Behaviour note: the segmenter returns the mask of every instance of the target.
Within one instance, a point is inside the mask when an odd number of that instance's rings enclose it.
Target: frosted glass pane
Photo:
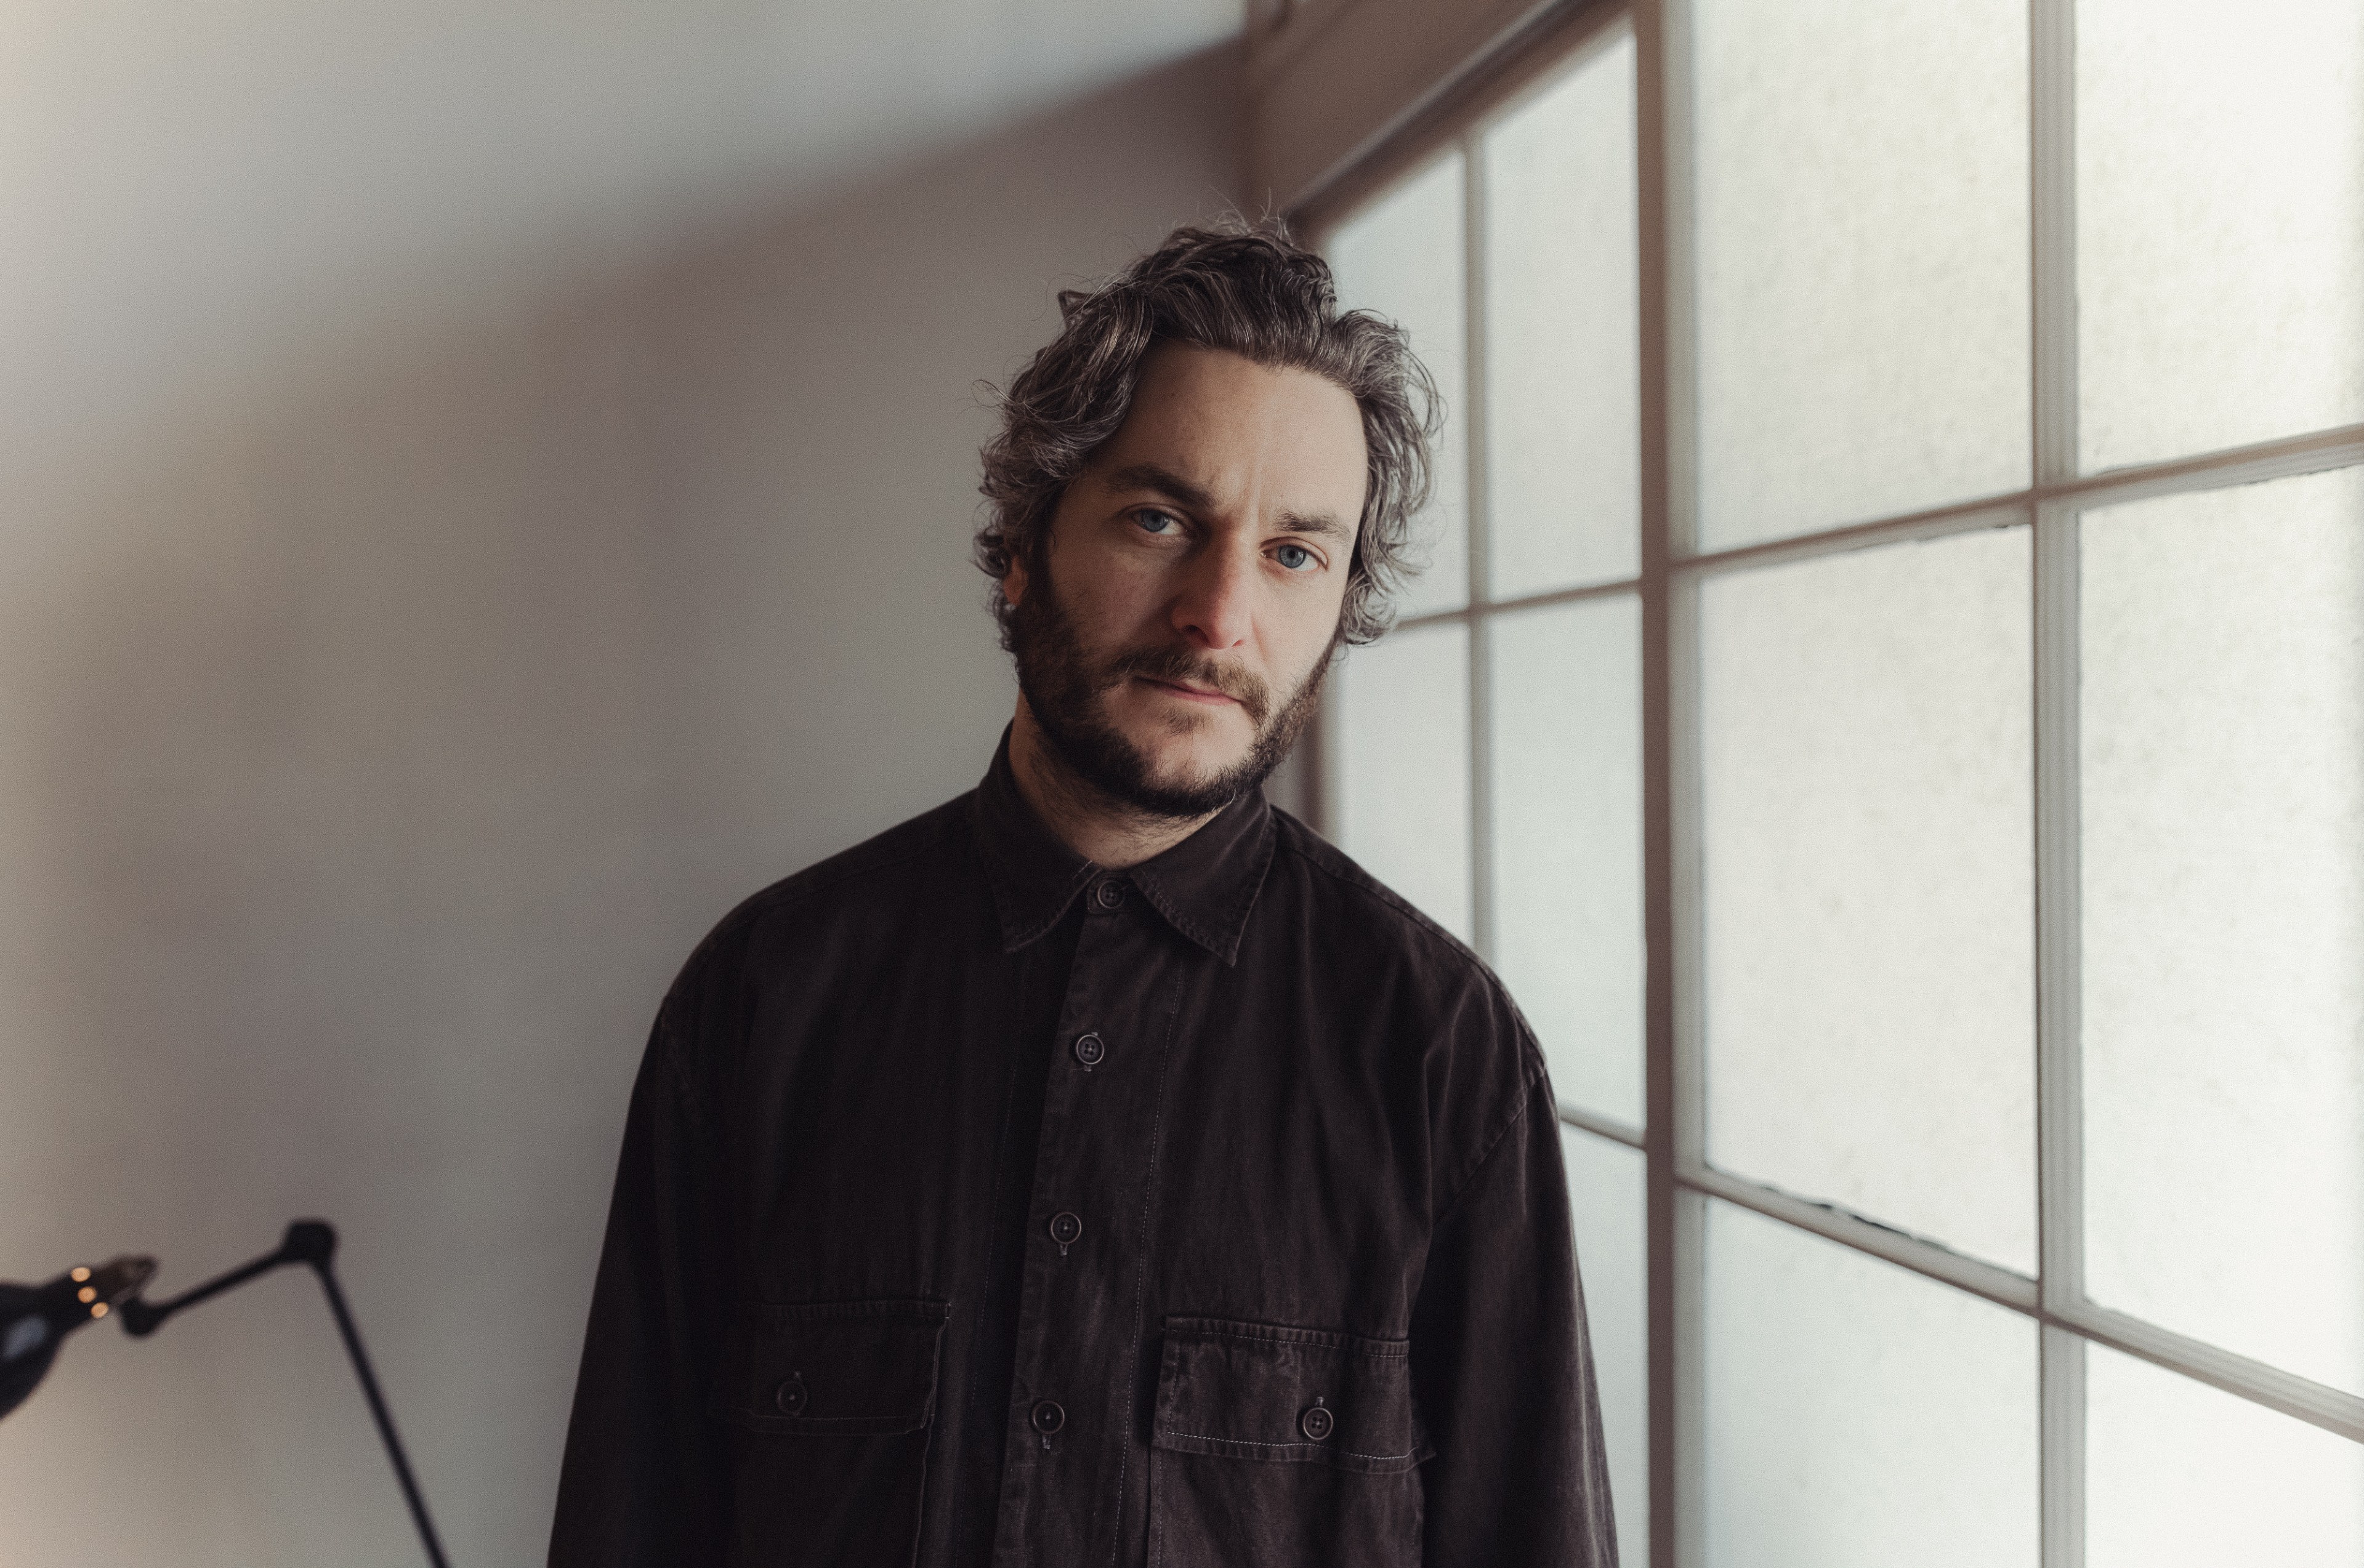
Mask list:
[[[1415,526],[1432,563],[1409,589],[1402,606],[1408,615],[1459,606],[1466,601],[1468,590],[1466,435],[1462,414],[1466,370],[1464,167],[1457,150],[1441,158],[1342,227],[1326,245],[1343,308],[1366,308],[1402,325],[1445,400],[1449,421],[1436,450],[1435,498]]]
[[[2098,510],[2082,520],[2082,933],[2087,1287],[2095,1299],[2330,1385],[2364,1394],[2364,472],[2353,470]]]
[[[1711,1568],[2033,1568],[2039,1559],[2038,1332],[2029,1319],[1780,1223],[1711,1200],[1706,1220],[1706,1556]]]
[[[1580,1277],[1596,1367],[1621,1562],[1642,1568],[1647,1563],[1648,1479],[1645,1195],[1644,1157],[1632,1148],[1561,1126]]]
[[[2080,445],[2088,471],[2162,459],[2364,419],[2364,6],[2352,0],[2253,0],[2232,11],[2196,0],[2079,0],[2076,40]]]
[[[2022,488],[2030,477],[2027,0],[1962,0],[1904,6],[1893,0],[1701,0],[1695,8],[1700,503],[1701,544],[1712,549]]]
[[[1701,599],[1708,1154],[1722,1167],[1846,1207],[2025,1273],[2035,1266],[2034,1043],[2030,583],[2027,532],[2017,527],[1710,577]]]
[[[1342,773],[1334,795],[1339,806],[1338,843],[1374,875],[1466,942],[1472,934],[1467,633],[1458,623],[1402,631],[1351,652],[1335,676],[1332,691]]]
[[[1622,595],[1505,615],[1492,620],[1494,917],[1491,959],[1540,1038],[1556,1094],[1563,1100],[1640,1127],[1643,1119],[1645,952],[1641,817],[1640,608],[1637,598]]]
[[[2272,1568],[2353,1568],[2364,1560],[2364,1446],[2099,1345],[2087,1347],[2087,1568],[2225,1568],[2229,1564],[2270,1564]]]
[[[1489,573],[1492,594],[1508,598],[1580,582],[1616,580],[1638,575],[1638,333],[1634,44],[1622,30],[1610,43],[1506,118],[1486,136],[1488,305]]]

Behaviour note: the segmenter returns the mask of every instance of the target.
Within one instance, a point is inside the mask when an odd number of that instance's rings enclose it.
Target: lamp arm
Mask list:
[[[331,1265],[338,1240],[332,1227],[323,1220],[303,1219],[291,1222],[279,1248],[163,1302],[152,1304],[136,1297],[122,1304],[118,1314],[128,1334],[145,1338],[173,1315],[282,1266],[299,1263],[310,1266],[319,1280],[432,1568],[449,1567],[356,1326]]]
[[[127,1334],[139,1338],[148,1337],[167,1319],[184,1310],[242,1284],[268,1272],[298,1260],[289,1255],[284,1242],[282,1247],[162,1302],[153,1304],[137,1296],[123,1303],[117,1314]]]

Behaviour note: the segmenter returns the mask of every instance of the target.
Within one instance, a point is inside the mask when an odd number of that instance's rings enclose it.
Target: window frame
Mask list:
[[[1477,950],[1492,953],[1489,620],[1551,604],[1634,593],[1642,608],[1645,1126],[1639,1129],[1564,1104],[1564,1124],[1641,1151],[1645,1160],[1651,1563],[1656,1568],[1704,1565],[1703,1230],[1710,1199],[1732,1203],[2015,1311],[2039,1326],[2042,1568],[2083,1568],[2085,1345],[2098,1342],[2364,1445],[2364,1398],[2093,1303],[2083,1293],[2079,874],[2079,528],[2086,509],[2364,464],[2364,423],[2086,474],[2079,473],[2073,0],[2030,0],[2032,481],[2024,489],[1712,552],[1695,549],[1697,475],[1689,0],[1560,3],[1542,6],[1288,210],[1292,224],[1315,243],[1439,155],[1463,159],[1469,597],[1463,606],[1406,617],[1404,628],[1459,622],[1469,635],[1472,909]],[[1877,1223],[1712,1168],[1705,1159],[1698,595],[1710,575],[1883,544],[2019,525],[2030,529],[2034,578],[2037,1273],[2033,1279]],[[1631,28],[1635,45],[1639,246],[1641,575],[1497,601],[1487,581],[1485,134],[1530,94]],[[1304,772],[1315,827],[1338,821],[1337,740],[1325,712]]]

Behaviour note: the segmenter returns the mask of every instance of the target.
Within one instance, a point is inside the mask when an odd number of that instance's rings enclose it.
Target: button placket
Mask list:
[[[1189,968],[1177,961],[1174,933],[1151,919],[1128,883],[1098,880],[1082,890],[1082,925],[1051,1051],[1064,1040],[1073,1071],[1049,1073],[1032,1186],[1013,1381],[1024,1393],[1008,1407],[1011,1489],[1065,1508],[1075,1488],[1118,1500],[1128,1516],[1138,1505],[1141,1479],[1129,1438],[1132,1376],[1145,1333],[1134,1209],[1144,1180],[1154,1180],[1158,1103],[1165,1087],[1157,1061]],[[1033,1560],[1019,1523],[1030,1511],[1005,1507],[993,1561],[1000,1568]],[[1125,1072],[1115,1072],[1114,1046],[1126,1047]],[[1091,1527],[1096,1537],[1115,1529],[1112,1516]],[[1119,1209],[1104,1207],[1110,1191],[1126,1195]],[[1115,1546],[1111,1536],[1092,1548],[1105,1557]],[[1079,1197],[1095,1205],[1090,1215],[1071,1207]]]

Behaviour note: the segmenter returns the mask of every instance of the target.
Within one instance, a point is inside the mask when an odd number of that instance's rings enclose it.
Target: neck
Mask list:
[[[1218,813],[1184,820],[1157,817],[1115,800],[1073,771],[1047,741],[1022,696],[1019,702],[1010,737],[1010,760],[1018,790],[1043,822],[1067,846],[1099,867],[1118,871],[1143,862],[1187,839]]]

